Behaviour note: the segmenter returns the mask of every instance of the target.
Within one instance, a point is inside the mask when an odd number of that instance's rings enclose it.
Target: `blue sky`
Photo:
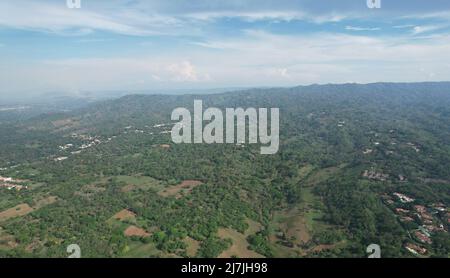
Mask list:
[[[450,0],[421,1],[381,0],[381,9],[369,9],[365,0],[317,1],[273,0],[189,0],[81,0],[81,9],[68,9],[65,0],[6,0],[0,2],[0,95],[49,92],[76,93],[88,90],[129,90],[271,86],[292,86],[300,84],[393,81],[435,81],[448,80],[450,75]]]

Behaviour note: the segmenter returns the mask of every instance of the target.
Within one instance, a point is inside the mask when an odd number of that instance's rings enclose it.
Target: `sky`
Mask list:
[[[289,86],[332,83],[346,83],[444,81],[450,79],[450,0],[380,0],[381,8],[369,8],[366,0],[226,0],[80,0],[81,8],[69,8],[65,0],[1,0],[0,5],[0,96],[53,92],[76,94],[84,91],[186,89],[241,87]]]

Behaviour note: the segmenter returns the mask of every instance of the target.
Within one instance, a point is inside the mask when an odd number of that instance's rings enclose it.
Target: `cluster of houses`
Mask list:
[[[373,180],[382,181],[386,181],[389,176],[388,174],[381,173],[376,171],[372,169],[370,170],[365,170],[362,175],[365,179],[366,178]]]
[[[343,127],[345,125],[345,121],[339,121],[338,123],[338,127]]]
[[[70,154],[74,155],[79,154],[83,151],[94,146],[101,144],[102,142],[98,136],[93,136],[82,134],[72,133],[71,136],[72,138],[77,139],[84,141],[89,141],[84,143],[76,150],[71,151]],[[151,127],[156,128],[163,129],[158,133],[163,134],[170,134],[172,130],[168,130],[172,124],[170,123],[164,123],[160,124],[156,124]],[[145,130],[135,128],[132,126],[126,126],[124,129],[123,134],[127,134],[131,132],[138,134],[143,134]],[[76,148],[73,144],[69,143],[64,145],[58,146],[60,151],[66,151]],[[54,162],[59,162],[68,159],[67,155],[53,158]],[[106,139],[106,142],[109,142],[118,136],[113,136]],[[152,135],[155,133],[151,132],[148,134]],[[152,128],[149,126],[144,126],[147,128]]]
[[[163,129],[158,133],[161,134],[170,134],[171,132],[170,127],[174,124],[170,123],[163,123],[159,124],[156,124],[151,127],[146,125],[145,128],[149,128],[148,129],[152,128]],[[123,131],[123,134],[133,133],[138,134],[144,134],[145,132],[144,130],[136,128],[133,128],[133,126],[126,126],[125,129],[125,131]],[[154,133],[155,132],[150,132],[147,134],[153,135]]]
[[[87,143],[83,143],[77,150],[73,150],[69,153],[73,155],[79,154],[84,150],[94,146],[102,143],[102,141],[97,137],[93,137],[89,135],[73,133],[72,132],[71,137],[75,139],[79,139],[84,141],[88,141]],[[58,147],[59,151],[67,151],[72,149],[75,148],[74,144],[69,143]],[[52,159],[56,162],[58,162],[63,161],[68,159],[68,157],[66,156],[60,156]],[[113,138],[108,138],[107,140],[108,142],[112,140]],[[117,136],[112,136],[115,138]]]
[[[162,124],[157,124],[152,127],[155,128],[162,128],[163,130],[158,133],[162,134],[171,134],[172,130],[171,132],[171,125],[173,125],[173,123],[164,124],[164,123]],[[170,129],[167,129],[168,128]]]
[[[83,150],[94,146],[102,143],[101,140],[97,139],[93,139],[95,140],[88,142],[90,143],[82,144],[80,148],[82,150]]]
[[[10,177],[6,177],[0,176],[0,188],[5,188],[9,190],[15,189],[15,190],[19,191],[23,189],[28,189],[28,186],[21,184],[25,182],[26,181],[22,180],[14,179]]]
[[[420,151],[420,148],[413,143],[409,142],[408,141],[407,145],[414,149],[417,153],[418,152]]]
[[[405,194],[397,192],[395,192],[390,195],[383,195],[382,197],[385,203],[394,211],[400,222],[404,224],[409,223],[418,224],[418,228],[408,232],[417,243],[407,243],[404,248],[415,255],[425,255],[428,251],[425,245],[429,245],[433,243],[432,238],[433,234],[437,232],[447,232],[446,225],[450,225],[450,210],[442,203],[437,203],[426,205],[417,204],[415,199]]]

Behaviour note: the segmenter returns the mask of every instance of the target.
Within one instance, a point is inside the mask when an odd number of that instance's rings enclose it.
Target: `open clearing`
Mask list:
[[[200,246],[200,242],[188,236],[183,240],[187,245],[186,249],[186,253],[190,258],[195,257]]]
[[[65,119],[53,121],[51,122],[52,124],[56,129],[56,131],[62,131],[80,126],[80,122],[77,119],[73,118],[67,118]]]
[[[35,206],[34,204],[33,209],[37,209],[36,210],[45,206],[55,203],[57,200],[58,202],[58,197],[54,196],[48,196],[35,202]]]
[[[135,190],[135,189],[148,190],[153,189],[151,190],[159,191],[163,189],[164,187],[159,180],[157,180],[151,177],[145,176],[118,176],[116,177],[119,182],[124,182],[126,185],[122,187],[121,191],[124,192],[129,192]]]
[[[250,235],[256,234],[257,232],[261,231],[263,227],[262,226],[261,224],[253,220],[247,218],[246,221],[249,226],[245,232],[245,236],[248,237]]]
[[[145,244],[143,244],[139,242],[133,242],[126,246],[124,252],[124,254],[120,257],[129,258],[179,258],[179,256],[175,254],[169,253],[167,253],[158,249],[157,248],[153,242]]]
[[[135,220],[136,214],[126,209],[124,209],[115,214],[112,218],[119,221],[131,220]]]
[[[315,171],[310,171],[307,176],[304,183],[305,186],[314,186],[320,183],[325,181],[334,175],[336,175],[339,170],[346,165],[343,164],[338,167],[331,167],[322,169]]]
[[[124,231],[124,235],[129,237],[133,236],[142,237],[149,237],[150,235],[150,233],[146,232],[144,229],[137,227],[133,225],[131,225]]]
[[[263,258],[264,256],[252,250],[248,249],[249,245],[244,234],[240,233],[233,229],[227,228],[219,228],[218,232],[218,236],[223,239],[227,239],[227,238],[232,240],[232,244],[229,249],[222,252],[217,258],[230,258],[234,256],[241,258]]]
[[[164,252],[158,249],[157,248],[154,243],[143,244],[139,242],[131,242],[130,245],[125,248],[123,257],[128,258],[149,258],[164,257]]]
[[[314,186],[325,181],[337,173],[344,165],[316,170],[312,167],[307,165],[299,168],[299,178],[298,182],[302,185],[301,192],[301,200],[297,205],[274,213],[270,225],[270,233],[269,240],[274,250],[276,256],[283,257],[291,257],[304,256],[310,252],[318,252],[329,249],[334,248],[336,245],[320,245],[308,247],[304,244],[310,244],[312,238],[315,233],[319,233],[325,230],[334,228],[321,220],[323,216],[323,212],[325,208],[319,197],[313,194]]]
[[[304,214],[299,208],[293,208],[288,210],[282,211],[275,214],[274,218],[280,231],[284,234],[285,238],[297,245],[301,245],[310,241],[311,237],[306,224],[306,220]]]
[[[39,199],[40,200],[35,201],[35,205],[32,207],[25,203],[23,203],[9,209],[0,212],[0,222],[5,221],[11,218],[23,216],[28,214],[33,211],[56,202],[58,198],[54,196],[47,196],[47,197]]]
[[[22,204],[20,204],[12,208],[6,210],[2,212],[0,212],[0,221],[4,221],[9,219],[12,218],[22,216],[27,214],[33,211],[33,208],[28,205],[29,204],[24,203]]]
[[[166,188],[158,192],[159,195],[164,197],[175,196],[175,198],[179,199],[180,198],[184,195],[189,193],[196,187],[204,183],[200,182],[202,181],[192,180],[186,180],[181,183],[177,185]]]

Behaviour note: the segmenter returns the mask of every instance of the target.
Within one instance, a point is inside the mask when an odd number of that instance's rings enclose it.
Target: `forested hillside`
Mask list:
[[[210,95],[132,95],[113,100],[99,102],[68,112],[47,113],[15,121],[0,122],[0,257],[67,257],[66,246],[78,243],[85,257],[367,257],[366,246],[379,243],[383,257],[450,257],[450,82],[437,83],[387,83],[302,86],[298,87],[257,89]],[[276,155],[260,155],[259,145],[239,144],[173,144],[169,133],[174,123],[170,119],[173,108],[185,107],[192,111],[195,98],[203,100],[204,107],[233,108],[280,108],[280,149]]]

